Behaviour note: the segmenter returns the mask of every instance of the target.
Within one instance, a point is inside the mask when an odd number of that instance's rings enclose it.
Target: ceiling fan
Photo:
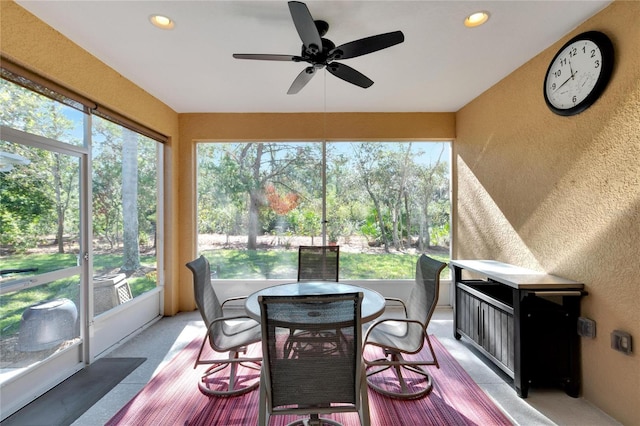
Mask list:
[[[358,71],[335,60],[352,58],[387,48],[403,42],[405,37],[401,31],[396,31],[372,36],[346,43],[336,47],[332,41],[323,37],[329,29],[329,24],[321,20],[314,20],[305,3],[294,1],[289,1],[288,6],[297,31],[303,43],[300,55],[262,54],[233,54],[234,58],[243,59],[278,61],[306,62],[311,65],[306,67],[295,79],[286,94],[296,94],[307,84],[319,69],[325,68],[333,75],[345,81],[363,88],[369,88],[374,82]]]

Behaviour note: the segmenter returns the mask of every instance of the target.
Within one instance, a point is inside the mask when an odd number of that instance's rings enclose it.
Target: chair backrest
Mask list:
[[[300,246],[298,252],[299,252],[298,261],[298,281],[310,281],[314,280],[325,281],[338,281],[339,269],[339,246]]]
[[[419,258],[416,265],[416,277],[407,304],[407,314],[408,318],[422,322],[425,328],[428,324],[435,309],[438,301],[439,294],[440,274],[447,264],[434,259],[422,254]]]
[[[199,258],[188,263],[185,265],[193,272],[193,283],[195,302],[205,324],[209,330],[210,341],[214,346],[217,340],[215,335],[220,335],[222,323],[209,329],[210,325],[215,319],[223,316],[222,307],[211,282],[211,278],[210,265],[207,259],[202,255]]]
[[[263,374],[271,397],[269,403],[272,408],[295,405],[316,407],[336,403],[359,405],[362,367],[361,316],[362,293],[349,293],[311,296],[263,296],[259,297],[263,342]],[[327,350],[328,344],[334,350]]]

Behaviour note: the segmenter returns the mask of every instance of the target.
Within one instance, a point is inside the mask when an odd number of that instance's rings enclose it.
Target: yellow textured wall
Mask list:
[[[495,259],[554,274],[585,283],[589,295],[583,298],[581,314],[597,321],[596,339],[582,339],[582,362],[583,396],[627,426],[640,424],[640,80],[640,2],[617,1],[523,66],[459,111],[457,115],[457,138],[454,144],[454,257],[460,259]],[[563,117],[551,113],[545,104],[542,91],[545,72],[556,51],[572,36],[587,30],[603,30],[612,40],[616,54],[615,68],[607,90],[593,106],[577,116]],[[615,328],[630,332],[635,340],[635,354],[625,355],[610,349],[610,334]]]
[[[0,5],[0,50],[3,56],[39,74],[52,80],[163,134],[170,137],[170,142],[165,145],[166,183],[165,202],[168,207],[165,216],[165,252],[170,260],[174,252],[174,243],[175,217],[172,213],[173,192],[177,185],[172,180],[173,161],[172,148],[178,141],[178,114],[167,106],[131,82],[12,1],[1,0]],[[172,291],[171,283],[175,282],[175,268],[169,263],[165,267],[167,285],[165,295],[165,312],[172,314],[176,312],[178,294]]]

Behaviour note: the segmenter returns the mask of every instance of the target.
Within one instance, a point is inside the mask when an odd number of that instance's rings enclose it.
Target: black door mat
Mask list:
[[[146,358],[101,358],[69,378],[1,422],[2,426],[16,425],[25,426],[33,426],[70,425],[121,381],[146,360]]]

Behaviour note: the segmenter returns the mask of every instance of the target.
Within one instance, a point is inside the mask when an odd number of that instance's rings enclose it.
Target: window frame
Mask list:
[[[444,159],[448,165],[447,169],[449,210],[449,238],[448,257],[451,258],[452,249],[451,242],[451,219],[453,204],[451,197],[452,185],[452,150],[453,140],[414,140],[410,141],[389,139],[379,140],[333,140],[243,140],[202,140],[196,142],[195,161],[198,169],[200,165],[199,152],[198,146],[205,144],[234,144],[257,143],[322,143],[322,245],[326,245],[328,236],[327,227],[327,145],[334,143],[359,143],[363,142],[384,143],[403,143],[407,142],[443,144],[447,144],[447,155]],[[268,278],[264,277],[255,279],[217,278],[214,282],[222,284],[218,287],[254,288],[257,284],[260,287],[289,282],[293,278]],[[352,279],[341,279],[339,281],[367,286],[374,286],[413,282],[413,278],[393,279],[373,279],[356,278]],[[199,169],[195,171],[196,189],[195,213],[196,229],[196,244],[198,255],[202,253],[199,241],[200,235],[198,210],[200,201],[198,197],[199,193]],[[248,286],[247,281],[252,281]]]

